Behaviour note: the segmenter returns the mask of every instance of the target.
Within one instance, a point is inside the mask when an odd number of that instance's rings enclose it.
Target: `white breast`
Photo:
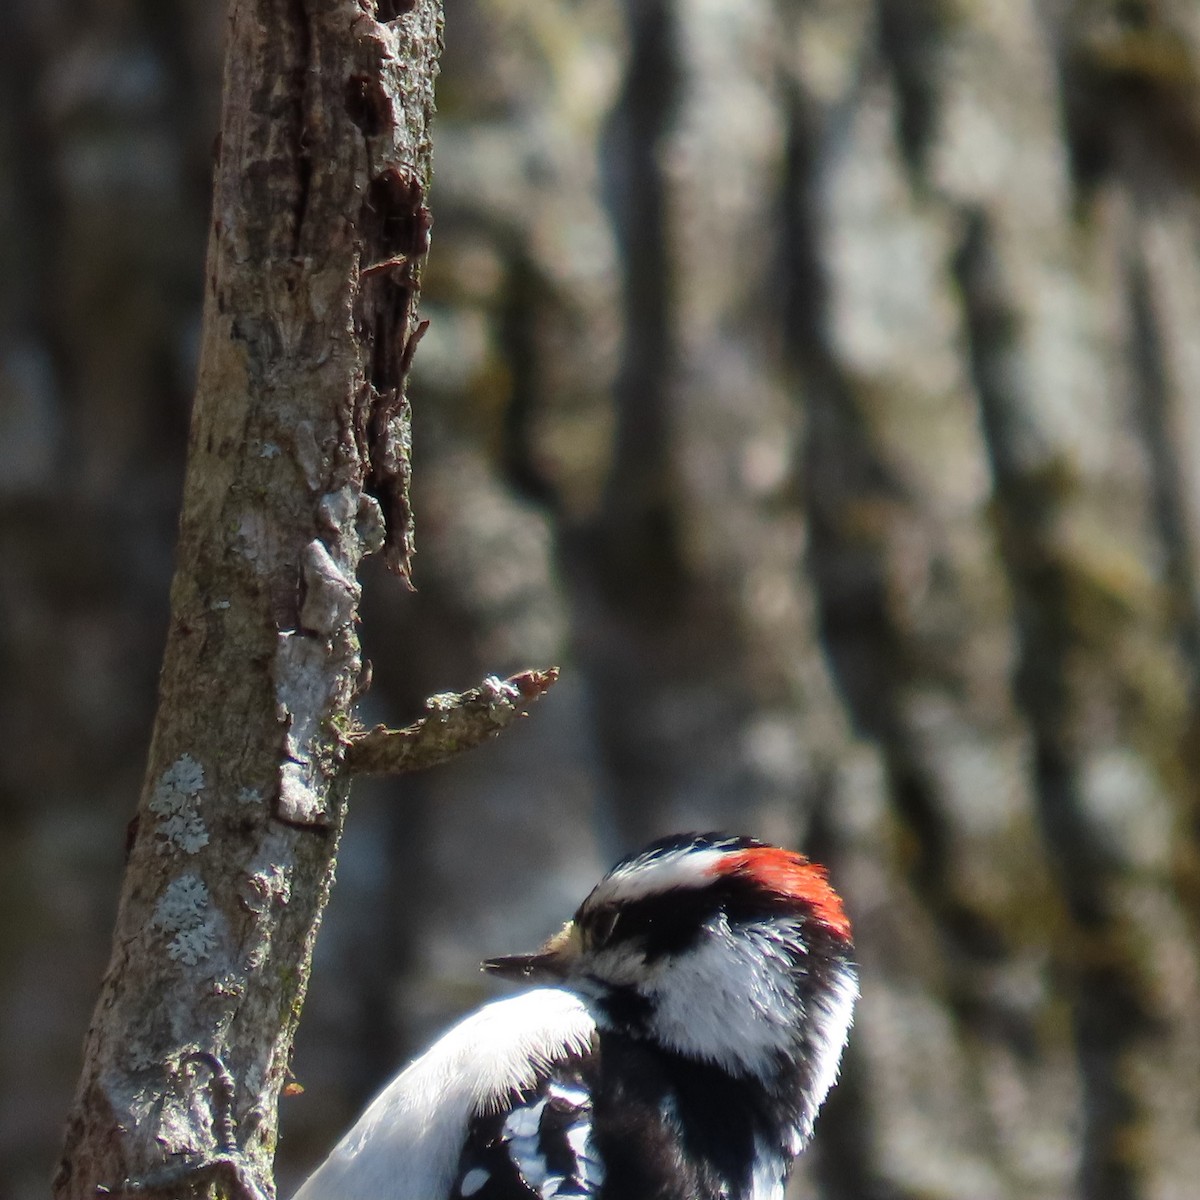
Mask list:
[[[596,1026],[585,1004],[574,994],[558,988],[539,988],[485,1006],[455,1026],[389,1084],[296,1194],[293,1200],[443,1200],[452,1184],[469,1119],[476,1113],[493,1110],[512,1089],[531,1086],[552,1062],[587,1050]]]

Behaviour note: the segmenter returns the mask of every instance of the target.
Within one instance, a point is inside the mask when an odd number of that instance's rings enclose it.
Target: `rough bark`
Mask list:
[[[359,559],[381,548],[401,573],[411,552],[405,381],[419,327],[414,313],[420,263],[428,243],[429,136],[441,17],[435,0],[374,11],[344,0],[238,0],[232,6],[207,271],[203,339],[158,712],[107,972],[86,1044],[84,1068],[54,1188],[61,1198],[168,1185],[176,1193],[270,1192],[277,1106],[342,826],[349,779],[340,766],[362,665],[356,629]]]

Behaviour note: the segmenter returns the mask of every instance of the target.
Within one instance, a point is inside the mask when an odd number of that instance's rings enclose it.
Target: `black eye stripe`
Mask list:
[[[618,906],[607,905],[590,911],[585,903],[576,918],[593,950],[635,942],[648,960],[662,955],[683,952],[702,935],[704,926],[722,911],[732,924],[760,920],[798,910],[794,901],[748,886],[743,879],[719,877],[703,888],[682,887],[643,897]]]
[[[598,911],[586,920],[585,927],[595,945],[602,945],[608,942],[612,938],[621,913],[614,907],[607,907]]]

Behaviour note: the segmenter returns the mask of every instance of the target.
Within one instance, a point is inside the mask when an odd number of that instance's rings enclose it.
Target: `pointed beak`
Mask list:
[[[580,952],[580,940],[574,923],[570,922],[535,953],[493,958],[482,962],[482,969],[485,973],[519,983],[552,983],[562,981],[569,973]]]
[[[482,963],[482,970],[491,975],[514,982],[527,983],[535,983],[561,980],[565,974],[564,966],[556,955],[535,953],[534,954],[499,957],[487,960]]]

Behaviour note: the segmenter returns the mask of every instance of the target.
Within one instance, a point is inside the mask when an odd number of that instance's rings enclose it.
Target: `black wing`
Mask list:
[[[534,1086],[515,1094],[498,1112],[476,1115],[470,1122],[450,1200],[566,1200],[596,1196],[603,1181],[604,1167],[595,1149],[590,1088],[579,1061],[556,1064],[549,1075]]]

